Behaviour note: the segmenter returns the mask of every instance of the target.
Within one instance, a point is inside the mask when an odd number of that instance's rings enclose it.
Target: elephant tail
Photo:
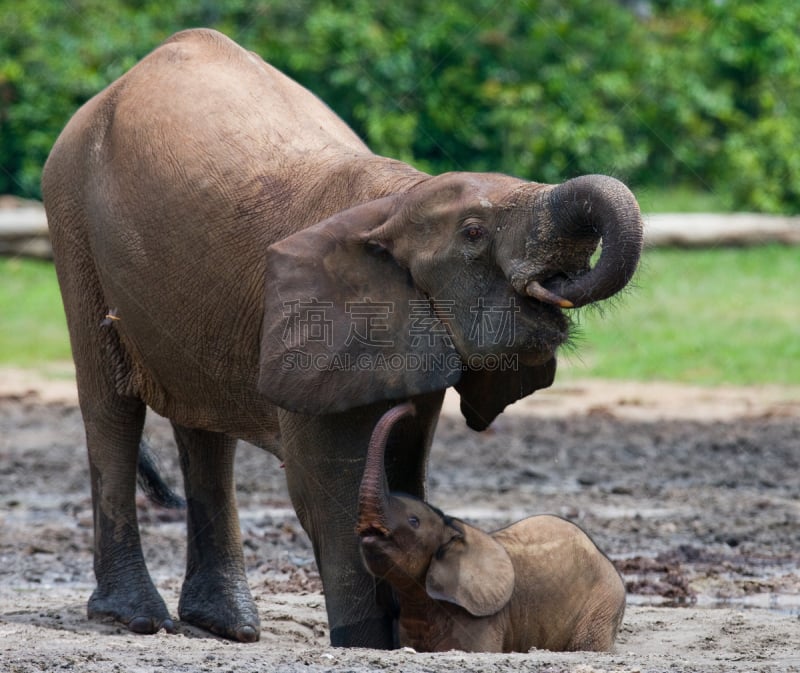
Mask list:
[[[160,473],[151,448],[143,437],[140,442],[137,469],[137,483],[142,492],[155,504],[168,509],[185,509],[186,505],[185,499],[175,493],[164,480]]]

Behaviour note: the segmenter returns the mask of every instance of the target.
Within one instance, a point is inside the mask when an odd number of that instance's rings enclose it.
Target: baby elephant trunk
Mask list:
[[[367,452],[366,465],[359,492],[358,517],[356,532],[359,536],[376,535],[385,535],[389,533],[387,518],[388,495],[388,486],[384,466],[386,445],[392,429],[399,420],[416,412],[414,404],[409,401],[391,408],[379,419],[372,433]]]

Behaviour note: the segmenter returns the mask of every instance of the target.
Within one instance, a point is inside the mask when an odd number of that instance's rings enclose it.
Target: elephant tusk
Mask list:
[[[525,288],[526,294],[542,302],[558,306],[562,308],[571,308],[575,305],[570,301],[565,299],[545,288],[537,281],[533,279]]]

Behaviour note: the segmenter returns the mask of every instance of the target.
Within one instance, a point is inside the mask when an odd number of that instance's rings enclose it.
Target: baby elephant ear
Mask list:
[[[512,562],[505,548],[483,531],[458,522],[464,529],[464,536],[448,544],[443,552],[435,557],[430,564],[426,580],[426,589],[429,596],[436,600],[442,600],[461,606],[475,617],[485,617],[499,612],[508,602],[513,594],[515,574]]]
[[[447,388],[459,379],[461,363],[444,325],[437,319],[426,296],[416,288],[408,270],[399,265],[386,248],[370,242],[370,234],[401,210],[403,195],[381,198],[338,213],[269,247],[266,254],[265,299],[258,388],[262,394],[280,407],[300,413],[315,414],[335,413],[381,400],[398,399]]]

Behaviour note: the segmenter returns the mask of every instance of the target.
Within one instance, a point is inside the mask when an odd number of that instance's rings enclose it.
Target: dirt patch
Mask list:
[[[484,434],[468,430],[449,399],[438,430],[430,465],[430,499],[445,510],[490,529],[539,511],[562,514],[582,525],[615,561],[628,586],[630,606],[614,653],[602,654],[536,652],[525,655],[424,654],[329,649],[321,587],[308,540],[292,512],[278,460],[244,443],[237,458],[238,494],[250,584],[261,611],[263,639],[255,645],[232,644],[183,625],[177,635],[135,636],[114,625],[86,621],[85,604],[93,586],[91,509],[82,426],[68,370],[54,385],[25,373],[0,371],[0,668],[4,671],[87,671],[411,671],[664,671],[800,671],[800,393],[791,389],[702,389],[676,386],[573,383],[538,394],[516,406]],[[139,499],[139,511],[145,552],[152,575],[172,610],[176,610],[185,553],[183,516]],[[146,429],[165,474],[177,482],[178,467],[168,422],[152,414]]]

